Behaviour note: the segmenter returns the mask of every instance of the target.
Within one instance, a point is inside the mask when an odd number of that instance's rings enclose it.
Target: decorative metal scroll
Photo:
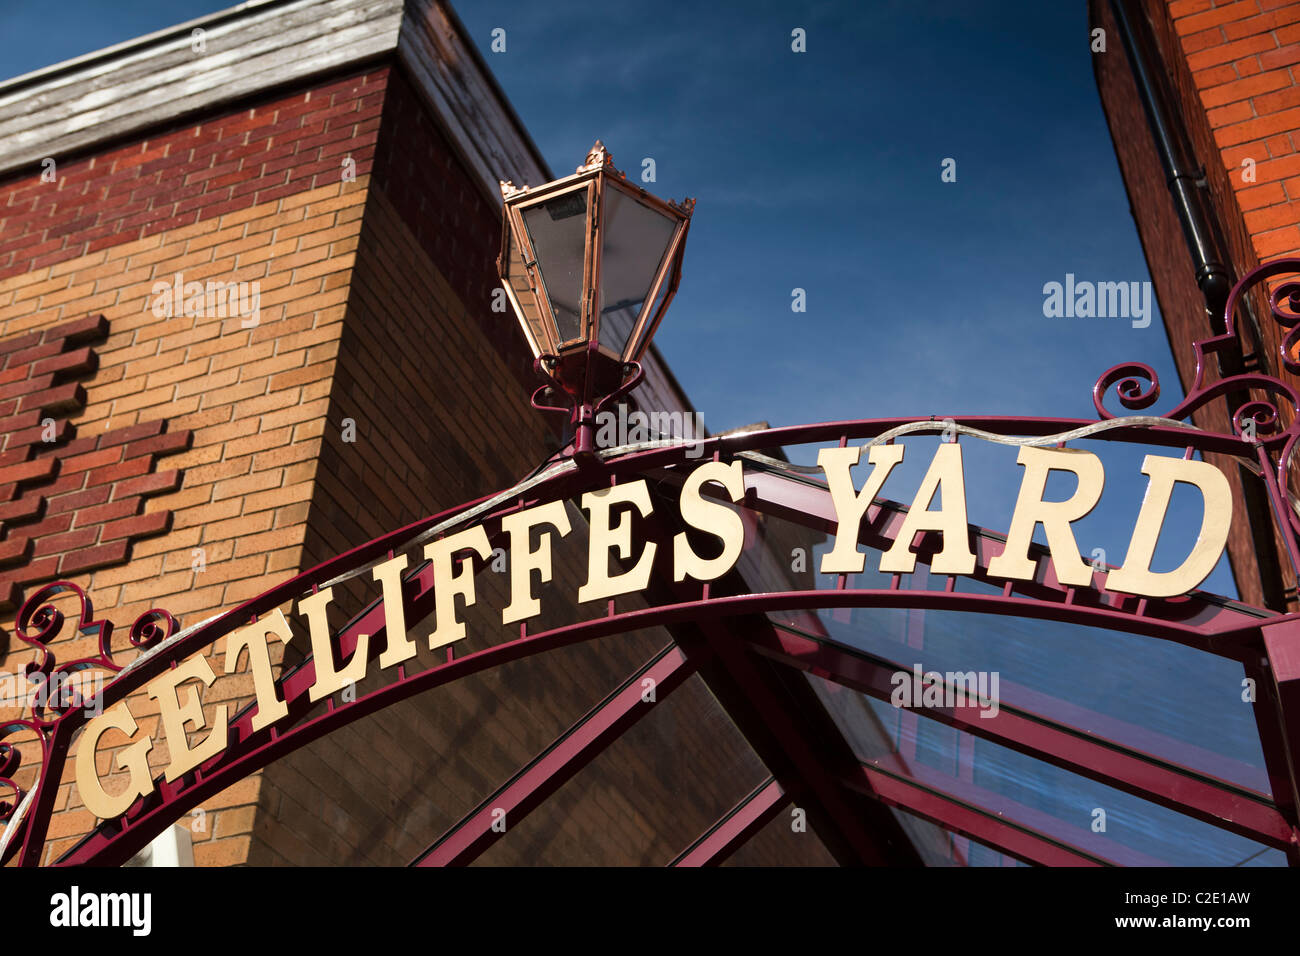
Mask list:
[[[97,671],[115,676],[125,666],[115,662],[112,644],[113,623],[95,618],[92,601],[80,587],[64,580],[42,586],[25,601],[15,621],[15,633],[20,640],[36,649],[36,657],[23,668],[24,702],[19,717],[0,726],[0,787],[6,792],[0,802],[0,822],[9,822],[27,794],[14,778],[21,765],[20,751],[3,739],[26,731],[35,735],[41,744],[42,764],[46,763],[54,730],[67,715],[89,708],[96,702],[83,694],[84,677]],[[74,630],[84,638],[95,638],[97,654],[59,664],[50,646],[62,634],[67,616],[50,602],[61,593],[75,594],[78,614]],[[129,631],[129,645],[138,650],[151,650],[176,632],[179,623],[168,611],[153,608],[138,617]]]
[[[1279,522],[1284,528],[1293,563],[1300,554],[1295,542],[1300,533],[1300,517],[1294,508],[1283,506],[1291,457],[1300,433],[1300,397],[1293,386],[1273,376],[1250,372],[1210,380],[1212,358],[1224,352],[1242,351],[1237,322],[1237,306],[1258,285],[1281,275],[1300,276],[1300,257],[1270,261],[1254,269],[1235,284],[1227,298],[1224,315],[1225,333],[1194,342],[1196,366],[1193,383],[1184,400],[1161,417],[1184,421],[1216,399],[1253,390],[1264,393],[1241,404],[1231,416],[1232,433],[1232,437],[1256,446],[1258,459],[1267,480]],[[1110,368],[1098,379],[1093,390],[1094,404],[1101,419],[1114,418],[1103,404],[1109,390],[1115,386],[1119,402],[1126,410],[1148,410],[1161,396],[1158,375],[1148,364],[1132,362]],[[1282,368],[1295,376],[1300,372],[1300,278],[1292,278],[1264,291],[1272,319],[1285,330],[1277,355]]]

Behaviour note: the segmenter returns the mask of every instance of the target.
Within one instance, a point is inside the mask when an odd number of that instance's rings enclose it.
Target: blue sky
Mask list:
[[[660,5],[632,17],[611,5],[486,0],[458,7],[461,18],[557,176],[573,170],[595,138],[602,138],[622,170],[636,177],[646,157],[655,159],[658,195],[698,198],[679,294],[656,341],[712,430],[764,420],[776,425],[848,418],[980,414],[1092,417],[1091,386],[1103,371],[1124,359],[1155,367],[1170,401],[1182,395],[1158,311],[1144,330],[1121,318],[1045,318],[1043,286],[1073,273],[1079,280],[1141,282],[1150,280],[1094,82],[1084,2],[709,3]],[[1145,488],[1140,449],[1092,446],[1107,464],[1107,491],[1096,513],[1079,524],[1079,545],[1119,564]],[[1005,530],[1020,482],[1014,449],[995,449],[965,444],[970,520]],[[1194,495],[1178,495],[1182,519],[1163,537],[1156,568],[1172,567],[1189,548],[1201,515]],[[883,491],[906,501],[918,485],[934,443],[921,441]],[[1205,586],[1235,594],[1225,563]],[[805,290],[806,313],[791,312],[793,289]],[[941,181],[943,160],[955,159],[956,182]],[[806,53],[791,50],[795,28],[805,31]],[[496,28],[505,30],[505,52],[491,49]]]
[[[553,170],[563,176],[600,137],[629,176],[654,158],[659,196],[698,198],[680,291],[656,341],[713,431],[765,419],[775,425],[843,418],[983,414],[1091,417],[1091,383],[1120,360],[1145,361],[1159,372],[1167,396],[1152,412],[1172,406],[1180,392],[1158,311],[1145,330],[1122,318],[1045,318],[1043,286],[1073,273],[1080,280],[1142,282],[1149,278],[1093,80],[1085,3],[1028,0],[842,3],[720,2],[629,7],[560,1],[479,0],[457,4],[457,12]],[[45,6],[0,0],[0,75],[13,76],[229,6],[200,0],[133,0],[132,4],[62,0],[57,31]],[[1101,508],[1079,528],[1085,552],[1099,545],[1118,564],[1145,487],[1137,448],[1107,453],[1107,489]],[[1019,482],[1014,452],[975,448],[967,450],[970,520],[1005,529]],[[929,456],[924,442],[917,446],[883,493],[908,501]],[[1188,546],[1200,517],[1194,501],[1160,551]],[[1205,586],[1235,594],[1222,567]],[[791,31],[805,30],[806,53],[792,52]],[[790,310],[795,288],[806,291],[806,313]],[[941,163],[955,159],[956,182],[941,181]],[[496,28],[505,30],[505,52],[490,49]]]

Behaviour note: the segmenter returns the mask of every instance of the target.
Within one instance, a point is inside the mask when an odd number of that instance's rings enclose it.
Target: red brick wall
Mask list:
[[[1300,104],[1300,12],[1294,5],[1262,0],[1257,3],[1219,3],[1211,9],[1193,10],[1184,4],[1149,1],[1149,17],[1176,90],[1179,108],[1198,157],[1206,168],[1206,178],[1213,205],[1224,230],[1236,277],[1243,275],[1262,261],[1300,254]],[[1263,289],[1258,287],[1252,299],[1258,321],[1258,355],[1262,369],[1300,386],[1300,381],[1283,370],[1279,358],[1285,330],[1271,319]],[[1281,560],[1283,583],[1290,588],[1297,583],[1286,559]],[[1294,411],[1283,406],[1280,410],[1284,426],[1291,423]],[[1298,473],[1293,464],[1292,487],[1299,488]],[[1274,540],[1278,555],[1286,554],[1280,539]],[[1238,318],[1246,332],[1249,321],[1243,312]],[[1242,165],[1247,158],[1253,162],[1253,171]]]
[[[1237,200],[1236,212],[1241,216],[1254,255],[1263,260],[1300,253],[1300,87],[1296,74],[1300,67],[1300,7],[1286,0],[1248,0],[1213,4],[1205,0],[1179,0],[1155,9],[1166,51],[1185,64],[1192,85],[1183,84],[1180,90],[1193,110],[1199,105],[1213,142],[1205,142],[1207,165],[1216,152]],[[1242,160],[1255,161],[1255,181],[1243,178]]]
[[[0,185],[0,280],[138,240],[199,223],[212,223],[225,215],[338,181],[344,156],[354,158],[358,177],[370,171],[388,69],[378,69],[369,73],[345,77],[306,91],[261,100],[198,123],[187,122],[125,145],[56,166],[57,182],[43,182],[39,172]]]
[[[86,589],[98,617],[115,623],[119,662],[130,658],[124,637],[136,616],[153,606],[167,608],[186,625],[234,606],[298,571],[342,323],[376,142],[386,69],[379,68],[272,95],[58,164],[53,183],[32,172],[0,183],[0,352],[12,352],[6,376],[28,364],[66,355],[69,364],[56,370],[41,365],[15,379],[17,389],[39,389],[17,398],[21,429],[3,421],[17,464],[55,462],[51,474],[6,483],[0,491],[15,508],[0,544],[28,539],[25,558],[0,569],[0,583],[31,587],[57,574]],[[199,865],[242,862],[247,856],[260,778],[253,776],[203,804],[202,825],[193,832]],[[180,272],[186,280],[260,283],[260,322],[254,327],[218,314],[154,315],[153,287]],[[93,823],[69,779],[60,786],[47,857],[61,852]],[[35,403],[59,420],[53,449],[29,443],[31,423],[21,417],[49,376],[56,401]],[[16,672],[31,659],[31,649],[12,638],[12,611],[0,611],[0,671]],[[248,701],[252,689],[247,672],[220,678],[204,696],[208,717],[219,703]],[[54,649],[60,662],[95,653],[81,634],[65,634]],[[137,696],[131,703],[145,733],[156,732],[157,704]],[[37,761],[28,746],[20,784],[29,785]],[[168,758],[165,746],[149,754],[155,773]],[[109,518],[104,504],[142,512]],[[356,178],[344,180],[344,157],[352,159]],[[105,772],[114,753],[111,744],[100,751]],[[77,326],[94,316],[93,331]]]
[[[167,532],[172,511],[165,509],[141,515],[145,497],[176,490],[181,482],[178,470],[155,471],[155,459],[188,449],[192,434],[188,429],[163,433],[167,422],[156,420],[78,437],[65,416],[85,407],[85,389],[70,378],[95,371],[98,357],[91,344],[107,336],[107,324],[101,315],[22,335],[0,343],[0,449],[0,611],[13,611],[25,587],[127,561],[133,541]]]

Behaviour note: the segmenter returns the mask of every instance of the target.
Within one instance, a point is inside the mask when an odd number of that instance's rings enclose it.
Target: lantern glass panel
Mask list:
[[[611,354],[621,357],[668,249],[677,226],[677,221],[616,188],[609,188],[604,197],[602,254],[600,274],[600,346]]]
[[[583,189],[565,193],[522,210],[522,215],[534,252],[545,290],[550,302],[561,346],[582,338],[581,310],[587,230],[587,191]]]
[[[518,242],[511,230],[506,228],[506,251],[504,259],[503,281],[509,290],[527,331],[530,343],[535,357],[553,350],[552,335],[548,334],[547,323],[537,299],[534,295]]]
[[[625,346],[625,360],[638,361],[647,348],[655,330],[653,323],[655,316],[662,306],[671,286],[671,265],[670,272],[665,277],[654,300],[645,311],[644,324],[636,340]]]

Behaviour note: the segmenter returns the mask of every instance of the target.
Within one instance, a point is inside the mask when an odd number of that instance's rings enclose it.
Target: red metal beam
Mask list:
[[[775,778],[769,777],[725,816],[715,823],[669,865],[676,867],[718,866],[776,816],[790,801]]]
[[[925,716],[1230,831],[1286,851],[1294,846],[1293,829],[1281,813],[1264,795],[1235,786],[1015,708],[1003,702],[994,716],[982,713],[973,700],[967,705],[925,708]],[[751,634],[752,647],[762,656],[821,676],[883,701],[890,701],[896,666],[864,653],[777,627],[771,634]]]
[[[696,670],[696,666],[677,646],[669,645],[566,731],[508,781],[410,863],[413,867],[467,866],[500,838],[509,826],[513,826],[569,780]],[[653,680],[654,699],[646,701],[643,681]]]
[[[1288,805],[1293,823],[1300,803],[1300,622],[1288,619],[1261,627],[1270,680],[1262,682],[1258,667],[1247,671],[1256,678],[1255,713],[1260,730],[1271,782],[1277,801]],[[1300,826],[1293,830],[1293,841],[1288,850],[1288,860],[1292,866],[1300,866]]]
[[[1135,849],[1127,843],[1091,830],[1088,825],[1076,825],[1052,813],[1018,801],[1008,794],[983,787],[918,761],[903,761],[895,754],[885,754],[864,763],[872,769],[901,780],[964,806],[1043,837],[1076,853],[1092,857],[1109,865],[1137,867],[1167,866],[1167,861]],[[859,774],[855,773],[847,779],[860,784]],[[994,849],[1005,849],[1000,844],[990,843]]]
[[[861,808],[843,790],[838,778],[858,763],[848,745],[806,682],[792,687],[785,686],[786,669],[758,659],[746,651],[743,634],[768,625],[764,618],[747,618],[730,621],[699,621],[704,643],[679,635],[679,643],[688,655],[712,652],[714,661],[701,667],[701,674],[727,713],[794,802],[808,813],[809,822],[841,865],[884,866],[920,865],[922,860],[890,814],[869,812],[864,818]],[[803,692],[795,700],[790,692]]]
[[[1107,861],[1065,845],[1045,835],[961,802],[909,780],[886,773],[876,768],[863,765],[857,778],[846,778],[845,785],[867,796],[915,814],[948,830],[978,841],[1025,862],[1048,866],[1106,866]]]
[[[789,671],[749,655],[743,637],[752,630],[772,627],[764,614],[744,615],[725,620],[698,615],[678,622],[671,632],[684,652],[700,661],[700,676],[740,732],[792,801],[805,810],[810,826],[840,865],[921,865],[921,860],[893,815],[871,808],[865,816],[836,780],[858,762],[818,698],[801,678],[798,684],[788,684]],[[697,608],[749,594],[753,589],[737,568],[720,578],[703,585],[670,579],[666,573],[654,576],[645,594],[652,601],[695,601]],[[681,525],[673,520],[668,498],[656,487],[654,515],[641,522],[645,537],[670,550]]]

